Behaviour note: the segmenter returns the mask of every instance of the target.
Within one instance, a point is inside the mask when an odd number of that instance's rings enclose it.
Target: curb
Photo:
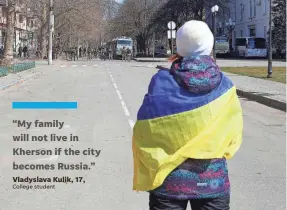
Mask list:
[[[155,60],[151,59],[147,60],[135,59],[133,59],[134,61],[139,62],[168,62],[168,60]]]
[[[24,82],[30,78],[31,78],[40,74],[43,74],[41,73],[37,73],[30,75],[22,79],[19,79],[12,82],[6,85],[2,86],[0,86],[0,91],[6,90],[7,89],[13,86]]]
[[[286,112],[286,102],[284,102],[274,99],[263,96],[258,94],[259,93],[245,91],[241,89],[240,89],[235,85],[237,89],[237,93],[239,97],[240,96],[250,100],[264,105],[281,111]]]
[[[259,103],[275,109],[277,109],[286,112],[286,102],[284,102],[269,98],[259,95],[255,93],[245,91],[238,89],[237,90],[237,94],[242,97],[246,98],[250,100],[255,101]]]

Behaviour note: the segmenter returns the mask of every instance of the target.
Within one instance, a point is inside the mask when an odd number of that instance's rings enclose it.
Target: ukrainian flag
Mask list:
[[[188,158],[199,159],[204,159],[222,158],[231,159],[240,147],[242,140],[243,121],[241,105],[236,92],[236,89],[232,82],[221,72],[222,79],[218,87],[207,94],[194,94],[179,86],[170,73],[166,70],[160,70],[152,79],[142,105],[139,110],[136,123],[133,132],[134,177],[133,182],[133,190],[140,191],[150,191],[160,186],[171,172]]]

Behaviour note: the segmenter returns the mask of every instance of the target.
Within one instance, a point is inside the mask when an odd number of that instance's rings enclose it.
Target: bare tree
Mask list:
[[[145,53],[149,43],[152,36],[155,32],[157,37],[161,37],[166,34],[167,26],[168,21],[175,21],[178,27],[185,22],[192,19],[199,20],[205,20],[209,14],[210,9],[216,2],[221,7],[221,11],[228,9],[227,0],[221,0],[217,1],[213,0],[193,0],[195,1],[186,0],[125,0],[118,10],[115,18],[109,21],[109,33],[111,37],[123,35],[131,36],[136,40],[138,51]]]
[[[8,4],[7,23],[7,37],[5,41],[4,57],[1,62],[1,65],[6,66],[10,66],[13,62],[13,38],[14,34],[15,16],[15,1],[13,0],[8,0]]]
[[[217,1],[213,0],[193,0],[195,1],[183,0],[179,1],[175,0],[170,0],[161,7],[155,15],[150,23],[152,25],[159,31],[166,30],[166,23],[171,20],[175,22],[179,28],[184,22],[191,20],[198,20],[207,21],[211,16],[211,7],[218,3],[220,8],[218,16],[223,18],[224,20],[226,15],[229,11],[229,6],[228,4],[229,0],[221,0]]]
[[[75,46],[82,42],[88,43],[92,43],[96,40],[100,40],[100,37],[106,33],[107,21],[116,14],[118,8],[118,4],[116,4],[115,0],[54,0],[54,5],[55,29],[54,36],[57,40],[53,41],[62,48],[65,46],[68,47]],[[23,0],[24,5],[31,10],[39,23],[37,32],[38,36],[38,43],[40,43],[40,54],[43,59],[47,54],[47,46],[49,6],[49,0]],[[15,15],[15,0],[8,0],[9,4],[9,10],[7,18],[7,37],[5,45],[5,50],[3,62],[11,63],[13,59],[13,39],[15,23],[14,19]]]
[[[117,36],[124,35],[133,37],[136,41],[138,49],[138,51],[142,52],[146,54],[148,38],[152,36],[152,28],[149,24],[153,17],[160,7],[162,5],[167,1],[165,0],[127,0],[119,7],[118,13],[114,19],[110,21],[109,33],[114,35],[112,36]]]
[[[82,40],[88,40],[92,39],[99,34],[100,24],[104,15],[102,11],[104,6],[105,1],[97,0],[54,0],[55,33],[56,43],[61,47],[66,46],[77,45],[78,42]],[[48,13],[47,13],[49,6],[49,0],[29,0],[29,7],[33,8],[40,23],[39,32],[40,49],[42,56],[46,55],[47,38],[48,20]]]

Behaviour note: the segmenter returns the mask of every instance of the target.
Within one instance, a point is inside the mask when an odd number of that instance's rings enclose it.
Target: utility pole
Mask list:
[[[144,15],[144,25],[146,31],[147,23],[147,0],[145,0],[145,4]],[[145,55],[147,53],[146,50],[147,50],[146,41],[145,39],[145,46],[144,44],[145,48],[144,51],[145,49]]]
[[[173,34],[171,29],[170,31],[171,35],[170,33],[171,39],[170,38],[171,42],[171,55],[172,57],[174,53],[173,46],[174,48],[173,43]]]
[[[155,32],[153,32],[153,61],[155,57],[155,40],[156,42],[155,37]]]
[[[145,0],[145,6],[144,19],[144,27],[148,26],[147,25],[147,0]]]
[[[48,64],[51,65],[52,65],[52,55],[53,39],[53,34],[54,24],[53,7],[53,0],[50,0],[50,6],[49,4],[50,10],[49,8],[50,13],[49,18],[49,47],[48,60]]]
[[[216,46],[216,12],[213,12],[212,15],[212,29],[214,37],[213,50],[213,56],[215,63],[216,61],[216,48],[215,50]]]
[[[213,57],[216,64],[216,16],[219,9],[219,7],[220,6],[216,5],[211,8],[212,16],[212,29],[214,38],[213,51]]]
[[[267,78],[271,78],[272,76],[272,2],[273,1],[269,0],[269,6],[270,10],[269,15],[269,48],[268,52],[269,50],[268,59],[268,71]]]

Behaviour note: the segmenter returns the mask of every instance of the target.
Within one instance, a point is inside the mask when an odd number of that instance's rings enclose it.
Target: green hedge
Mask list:
[[[4,67],[0,67],[0,77],[7,76],[8,74],[8,68]]]
[[[30,69],[35,67],[35,61],[28,61],[30,62],[17,63],[12,65],[10,71],[12,73],[16,73]]]

